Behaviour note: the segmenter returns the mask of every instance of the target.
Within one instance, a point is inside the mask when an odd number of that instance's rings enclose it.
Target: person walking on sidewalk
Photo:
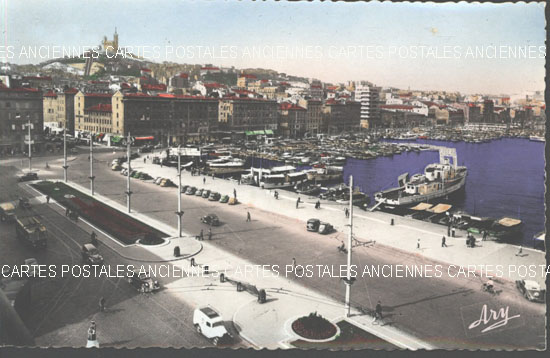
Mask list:
[[[443,235],[442,240],[441,247],[447,247],[446,242],[446,237],[444,236]]]
[[[251,215],[249,211],[247,211],[247,217],[246,221],[249,222],[251,221]]]
[[[96,246],[97,247],[98,245],[97,236],[94,230],[91,234],[90,237],[92,245]]]
[[[47,204],[49,204],[50,198],[50,196],[48,195],[46,195],[46,200]]]
[[[349,209],[346,207],[344,210],[346,218],[349,218]]]
[[[201,229],[199,237],[199,241],[203,241],[204,237],[203,236],[203,229]]]
[[[208,235],[208,240],[211,240],[212,238],[212,232],[211,228],[209,228]]]
[[[203,177],[203,186],[206,182],[206,177]]]
[[[278,201],[279,194],[277,190],[275,190],[274,195],[275,199],[277,199]]]
[[[104,297],[101,297],[99,301],[99,304],[100,312],[104,312],[106,308],[106,301]]]
[[[522,247],[520,244],[518,251],[515,255],[516,256],[522,256]]]
[[[452,225],[450,221],[447,228],[447,236],[451,236],[451,227]]]
[[[237,197],[237,193],[235,187],[233,191],[234,196],[235,200]]]
[[[296,203],[296,208],[297,210],[299,206],[301,199],[300,201],[300,197],[298,197]]]
[[[417,242],[417,249],[420,249],[420,239],[418,239]]]
[[[383,318],[382,314],[382,310],[381,301],[378,301],[375,307],[374,318],[372,322],[374,323]]]
[[[319,200],[318,199],[315,205],[315,208],[318,209],[320,209],[320,206],[321,204]]]

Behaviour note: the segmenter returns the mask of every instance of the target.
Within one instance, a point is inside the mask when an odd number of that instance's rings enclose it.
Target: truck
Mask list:
[[[31,217],[16,218],[16,235],[19,240],[25,244],[33,248],[46,248],[47,244],[47,231],[44,225],[42,225],[38,218],[34,216],[29,216]]]
[[[226,341],[231,337],[224,325],[224,322],[220,314],[210,306],[203,306],[205,307],[200,307],[194,310],[193,323],[198,333],[200,333],[210,340],[211,340],[214,345],[218,345],[222,340]]]
[[[0,203],[0,218],[2,222],[11,221],[13,221],[15,217],[15,212],[16,208],[13,202],[6,202],[4,203]]]

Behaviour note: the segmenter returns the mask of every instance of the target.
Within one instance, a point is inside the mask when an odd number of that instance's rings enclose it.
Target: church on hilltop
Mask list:
[[[117,30],[115,26],[115,31],[113,35],[113,40],[108,40],[107,36],[103,37],[102,45],[102,49],[106,52],[114,52],[116,53],[119,49],[119,40]]]

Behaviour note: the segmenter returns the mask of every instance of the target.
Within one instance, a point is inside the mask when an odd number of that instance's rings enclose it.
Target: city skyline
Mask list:
[[[224,47],[237,49],[237,57],[215,58],[205,56],[189,58],[175,56],[149,60],[196,64],[212,63],[219,66],[234,66],[238,68],[266,68],[293,75],[314,78],[327,82],[341,83],[350,80],[367,80],[382,86],[467,93],[516,94],[544,89],[544,57],[540,58],[544,47],[544,3],[516,4],[418,4],[356,3],[340,6],[330,3],[317,4],[305,3],[222,3],[215,1],[204,3],[183,3],[161,2],[163,6],[148,8],[124,1],[114,4],[98,1],[93,11],[90,4],[78,4],[62,1],[47,5],[58,15],[55,20],[42,16],[46,10],[45,4],[35,1],[8,4],[5,0],[2,4],[3,33],[1,46],[13,46],[17,49],[23,46],[83,46],[98,45],[104,35],[110,37],[117,26],[121,46],[152,47],[202,46],[217,49]],[[535,48],[534,59],[465,57],[468,48],[494,49],[490,47]],[[313,56],[241,56],[244,50],[254,48],[274,48],[278,46],[288,49],[313,49]],[[438,55],[414,58],[409,54],[403,57],[398,53],[390,54],[391,49],[410,49],[415,46],[435,49]],[[16,56],[10,63],[39,63],[43,60],[27,61]],[[27,27],[18,26],[22,13],[29,19]],[[439,58],[446,46],[451,50],[450,58]],[[345,51],[362,49],[371,53],[358,55]],[[98,8],[106,9],[100,17],[94,16]],[[381,49],[383,56],[376,58],[377,51]],[[458,51],[460,58],[452,58]]]

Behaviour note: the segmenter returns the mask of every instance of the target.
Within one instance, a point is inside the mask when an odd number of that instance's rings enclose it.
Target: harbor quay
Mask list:
[[[231,206],[188,195],[182,195],[184,237],[168,241],[166,245],[144,248],[138,245],[131,246],[134,253],[144,251],[156,256],[158,261],[188,268],[193,258],[196,265],[207,266],[214,272],[226,272],[228,278],[267,291],[267,303],[259,306],[256,295],[238,291],[229,281],[222,284],[218,275],[165,279],[159,279],[163,289],[148,300],[170,300],[172,307],[182,306],[192,308],[208,302],[235,326],[235,334],[244,340],[243,344],[277,347],[293,347],[297,338],[288,328],[288,320],[316,311],[331,321],[346,320],[393,346],[412,349],[465,347],[474,344],[498,347],[543,347],[539,335],[544,323],[542,305],[526,301],[514,287],[514,273],[493,278],[499,293],[494,295],[482,291],[482,284],[488,278],[479,274],[496,272],[496,266],[516,261],[524,265],[531,264],[540,253],[524,249],[522,256],[515,256],[518,248],[491,242],[478,242],[478,247],[466,248],[465,233],[458,231],[455,238],[448,238],[446,247],[441,247],[441,237],[445,235],[446,227],[376,212],[354,209],[356,246],[353,250],[353,264],[357,266],[357,279],[352,288],[350,317],[345,316],[341,267],[346,265],[345,256],[336,249],[346,237],[346,223],[343,205],[322,201],[320,209],[315,209],[315,199],[302,196],[297,210],[295,194],[281,191],[278,200],[273,196],[275,192],[216,178],[191,175],[186,173],[182,175],[182,183],[208,188],[232,196],[236,193],[239,204]],[[129,215],[165,231],[168,237],[177,236],[177,189],[156,186],[151,181],[132,180],[132,209]],[[122,212],[126,212],[126,178],[110,168],[110,162],[120,154],[106,148],[94,155],[96,174],[96,198]],[[479,325],[475,325],[484,309],[498,310],[502,306],[522,316],[491,335],[480,334]],[[89,195],[89,179],[86,175],[87,157],[79,155],[72,160],[68,184]],[[80,220],[78,225],[89,234],[93,229],[97,233],[101,250],[112,249],[115,255],[137,264],[142,257],[133,258],[116,241]],[[204,233],[201,251],[193,256],[174,261],[173,246],[188,240],[193,242],[202,229]],[[168,178],[176,182],[176,169],[158,166],[140,158],[132,161],[132,168]],[[326,236],[306,232],[306,221],[314,216],[335,225],[336,231]],[[62,161],[50,159],[48,171],[41,169],[41,179],[60,180]],[[220,227],[212,227],[212,240],[206,239],[208,228],[198,218],[214,212],[223,223]],[[192,347],[195,333],[183,329],[191,324],[188,314],[179,315],[186,341],[177,343]],[[377,301],[381,301],[385,320],[384,325],[371,322]],[[264,265],[271,274],[238,274],[237,267],[243,271]],[[458,274],[458,266],[477,265],[469,270],[477,275]],[[441,324],[432,319],[443,312],[446,318],[444,335]],[[31,190],[28,195],[44,205],[45,197]],[[402,273],[408,268],[423,268],[423,274]],[[128,325],[136,324],[127,321],[122,311],[116,316]],[[54,202],[50,202],[47,210],[62,210]],[[53,331],[44,342],[61,333]],[[131,344],[142,345],[138,337]],[[251,221],[247,222],[247,213],[251,214]],[[437,277],[438,265],[442,276]],[[514,338],[522,336],[521,342]]]

